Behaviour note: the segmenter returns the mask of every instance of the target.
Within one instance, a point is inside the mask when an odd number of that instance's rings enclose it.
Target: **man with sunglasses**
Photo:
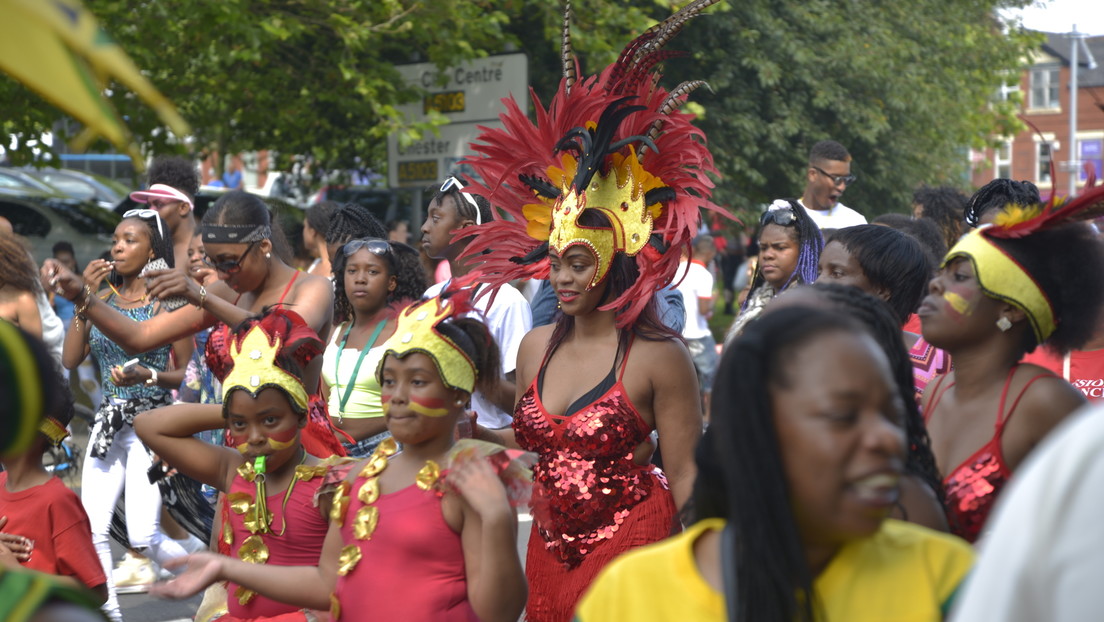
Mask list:
[[[838,202],[843,193],[857,179],[851,172],[851,156],[845,147],[836,141],[827,140],[816,143],[810,151],[806,176],[806,184],[803,196],[799,201],[814,222],[822,229],[839,229],[868,223],[864,215]]]
[[[155,210],[168,227],[173,240],[175,266],[188,266],[188,247],[196,233],[197,225],[194,214],[194,200],[199,187],[199,177],[193,162],[181,157],[162,157],[154,160],[149,172],[149,189],[132,192],[129,197],[136,202],[148,204],[151,209]]]

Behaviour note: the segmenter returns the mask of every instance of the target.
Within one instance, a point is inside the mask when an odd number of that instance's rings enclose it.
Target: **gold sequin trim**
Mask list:
[[[251,535],[244,541],[239,549],[238,554],[239,558],[248,563],[261,564],[266,563],[269,557],[269,549],[260,536],[256,535]]]
[[[361,559],[362,554],[360,548],[355,544],[350,544],[342,549],[339,559],[339,565],[337,571],[338,575],[345,576],[354,569]]]
[[[349,482],[341,482],[337,487],[333,495],[330,516],[330,520],[339,527],[343,526],[344,519],[348,506],[350,498],[349,493],[350,486]]]
[[[366,504],[374,504],[379,497],[380,492],[379,479],[377,478],[371,478],[364,482],[364,484],[359,488],[358,497],[360,501]]]
[[[419,488],[424,491],[429,491],[435,486],[440,476],[440,468],[436,462],[429,460],[416,475],[416,482]]]
[[[377,527],[379,516],[379,508],[375,506],[364,506],[357,511],[354,521],[353,527],[354,535],[357,539],[364,540],[370,539]]]

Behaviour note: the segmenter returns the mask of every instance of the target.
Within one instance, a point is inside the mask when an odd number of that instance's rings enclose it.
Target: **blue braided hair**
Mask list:
[[[808,215],[804,208],[795,199],[780,199],[773,202],[762,215],[755,239],[767,224],[774,224],[794,231],[799,250],[796,268],[777,294],[785,290],[792,284],[811,284],[817,279],[819,258],[824,246],[824,241],[819,227]],[[754,292],[766,282],[758,267],[751,286],[741,309],[745,309]],[[778,216],[787,210],[793,213],[792,220],[783,225]]]

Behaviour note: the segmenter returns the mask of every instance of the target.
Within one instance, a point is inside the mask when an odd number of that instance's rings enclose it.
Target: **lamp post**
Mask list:
[[[1071,64],[1069,93],[1070,124],[1069,133],[1069,147],[1070,151],[1069,170],[1068,195],[1072,197],[1076,192],[1076,187],[1080,171],[1079,166],[1080,162],[1076,137],[1078,113],[1077,106],[1078,101],[1077,92],[1078,86],[1079,50],[1083,49],[1088,60],[1087,69],[1096,69],[1096,62],[1085,40],[1086,35],[1078,32],[1075,23],[1070,34],[1071,46],[1070,62]]]

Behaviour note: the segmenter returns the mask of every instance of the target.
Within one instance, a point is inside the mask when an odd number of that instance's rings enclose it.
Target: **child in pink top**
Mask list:
[[[232,333],[228,347],[233,366],[223,381],[223,405],[182,404],[149,411],[135,419],[135,430],[149,448],[182,473],[225,492],[223,530],[218,544],[244,563],[268,566],[317,565],[329,525],[330,496],[319,493],[328,465],[306,452],[300,441],[300,432],[307,425],[308,395],[301,381],[303,367],[321,352],[321,343],[299,315],[279,308],[245,323]],[[316,619],[316,614],[229,581],[227,588],[227,613],[219,621],[270,619],[293,621]],[[200,431],[227,428],[234,448],[221,447],[193,438]]]
[[[456,425],[480,379],[497,380],[498,352],[483,323],[460,315],[468,310],[471,290],[456,282],[440,296],[405,310],[377,368],[390,438],[369,458],[353,466],[334,492],[329,533],[317,567],[263,567],[208,553],[192,555],[170,565],[187,568],[174,580],[154,587],[155,594],[185,598],[220,578],[313,610],[329,607],[331,619],[516,621],[524,608],[527,590],[516,546],[516,516],[510,505],[507,488],[497,474],[508,466],[503,452],[484,460],[473,457],[483,451],[467,440],[457,448]]]

